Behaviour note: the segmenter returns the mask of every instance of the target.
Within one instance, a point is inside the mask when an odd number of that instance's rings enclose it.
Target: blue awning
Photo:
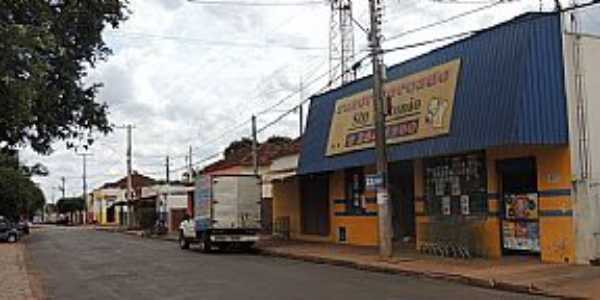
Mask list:
[[[561,18],[557,13],[529,13],[478,33],[468,38],[433,51],[401,64],[388,68],[388,80],[398,79],[456,59],[461,59],[461,68],[454,103],[454,109],[449,134],[433,138],[388,146],[389,161],[395,161],[477,150],[498,146],[517,145],[549,145],[566,144],[568,140],[568,130],[564,73]],[[306,131],[303,138],[299,163],[299,174],[315,173],[371,164],[375,164],[375,152],[371,149],[327,157],[326,153],[330,126],[336,101],[343,98],[372,88],[372,77],[367,77],[312,98]]]

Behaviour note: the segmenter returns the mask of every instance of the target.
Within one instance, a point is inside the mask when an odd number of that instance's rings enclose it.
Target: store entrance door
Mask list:
[[[412,161],[403,161],[399,162],[390,163],[389,168],[389,190],[392,207],[392,220],[394,232],[394,241],[401,241],[408,237],[410,241],[414,241],[415,235],[414,190],[414,170]]]
[[[536,170],[536,163],[535,158],[520,158],[507,160],[498,161],[497,166],[499,176],[501,191],[501,205],[502,237],[503,253],[508,254],[514,253],[521,254],[540,254],[540,248],[537,177]]]

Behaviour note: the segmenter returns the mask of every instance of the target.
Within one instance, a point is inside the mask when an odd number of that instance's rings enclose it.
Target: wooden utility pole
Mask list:
[[[192,147],[193,146],[189,145],[188,152],[188,180],[191,184],[193,181],[193,163],[192,156],[193,158],[192,151]]]
[[[61,191],[62,199],[66,198],[65,197],[66,188],[66,184],[65,183],[66,179],[63,175],[63,177],[61,177],[61,186],[59,188]]]
[[[133,201],[133,194],[132,171],[132,129],[135,128],[132,124],[128,124],[128,125],[117,127],[118,128],[127,130],[127,148],[126,152],[127,168],[127,188],[126,192],[127,208],[128,208],[127,215],[128,227],[132,227],[136,224],[133,219],[134,218],[132,201]]]
[[[84,204],[84,218],[87,219],[87,207],[88,203],[87,190],[87,156],[91,156],[93,154],[89,153],[79,153],[78,155],[82,157],[82,185]],[[64,176],[63,178],[63,190],[64,188]],[[63,193],[63,199],[64,197],[64,191]]]
[[[253,171],[255,175],[258,175],[258,146],[257,135],[256,120],[256,116],[252,114],[252,149],[253,167]]]
[[[385,119],[384,98],[384,93],[385,67],[383,63],[383,55],[381,47],[381,28],[383,7],[382,0],[369,0],[370,19],[371,27],[369,35],[369,44],[371,51],[373,70],[373,93],[375,136],[375,143],[377,162],[377,175],[380,179],[381,184],[377,188],[378,219],[379,223],[379,238],[380,256],[385,257],[391,257],[393,252],[392,239],[393,232],[392,221],[388,189],[388,167],[386,151]]]
[[[304,93],[303,81],[300,78],[299,90],[300,102],[298,107],[299,119],[299,134],[300,138],[303,134],[304,126],[304,113],[303,109]]]

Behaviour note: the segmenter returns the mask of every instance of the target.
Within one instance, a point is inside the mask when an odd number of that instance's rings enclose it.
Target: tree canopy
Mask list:
[[[64,214],[82,211],[85,209],[85,200],[81,197],[72,197],[68,198],[63,198],[59,199],[56,205],[58,212]]]
[[[21,217],[30,217],[38,210],[42,209],[46,201],[43,193],[39,187],[31,180],[30,176],[21,169],[16,168],[12,165],[8,165],[4,163],[0,163],[0,195],[0,215],[1,215],[13,220],[17,220]],[[0,157],[4,156],[2,153]]]
[[[57,0],[12,0],[0,2],[0,100],[2,109],[0,111],[0,148],[12,148],[29,144],[35,152],[46,154],[52,152],[51,143],[57,140],[66,140],[68,148],[78,144],[86,147],[93,142],[93,132],[108,133],[111,129],[107,116],[108,110],[107,104],[96,102],[96,96],[101,84],[84,82],[88,69],[94,67],[98,61],[105,60],[112,53],[103,40],[102,31],[107,25],[115,28],[126,19],[127,9],[127,0],[93,0],[79,1]]]

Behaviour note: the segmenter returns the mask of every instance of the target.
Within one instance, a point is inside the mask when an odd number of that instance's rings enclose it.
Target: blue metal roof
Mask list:
[[[449,135],[388,146],[388,160],[395,161],[477,150],[506,145],[546,145],[567,144],[568,138],[565,85],[563,71],[562,30],[560,14],[550,13],[529,13],[480,32],[470,37],[400,64],[388,68],[388,80],[394,80],[447,62],[457,58],[461,58],[461,67],[455,96],[453,116]],[[320,95],[314,96],[311,100],[306,132],[303,138],[299,166],[299,174],[314,173],[376,163],[374,149],[359,151],[328,157],[326,151],[330,126],[336,101],[361,91],[372,89],[372,77],[367,77]]]

